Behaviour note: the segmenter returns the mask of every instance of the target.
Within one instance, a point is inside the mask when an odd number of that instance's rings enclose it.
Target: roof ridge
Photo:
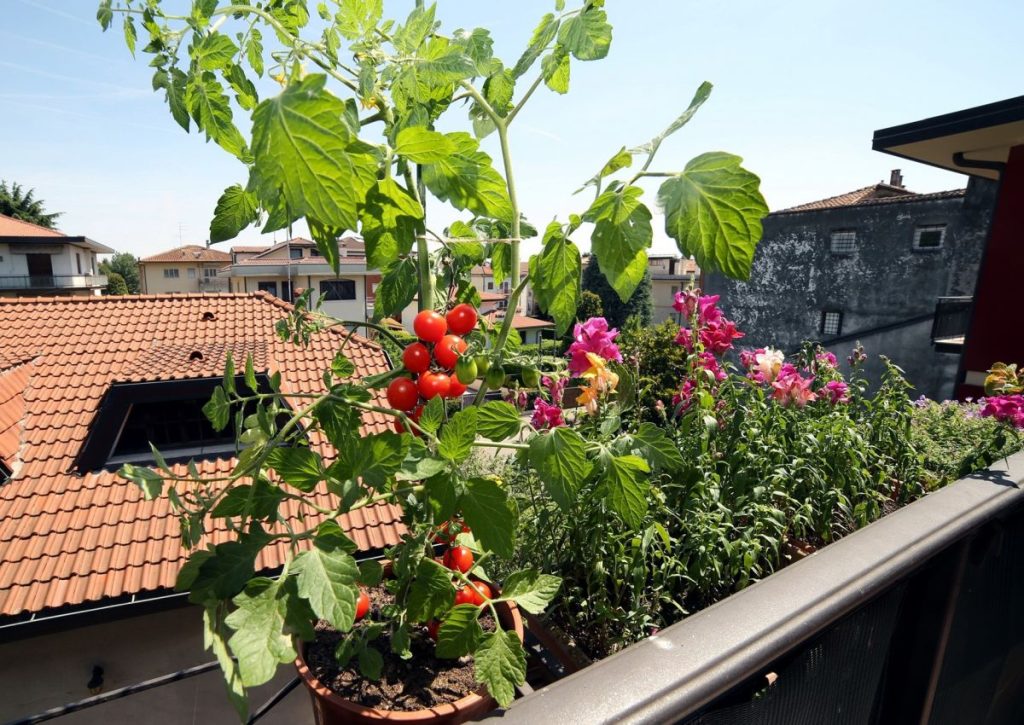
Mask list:
[[[909,202],[926,200],[949,195],[966,195],[966,188],[928,192],[914,192],[902,188],[903,193],[888,196],[859,198],[843,203],[829,206],[828,202],[854,196],[860,193],[884,187],[888,189],[901,189],[882,182],[843,193],[771,212],[771,215],[778,214],[798,213],[818,211],[879,203]]]
[[[172,293],[162,293],[127,295],[58,296],[48,296],[0,298],[0,304],[23,304],[45,302],[87,303],[102,302],[119,302],[147,300],[176,299],[187,299],[191,298],[202,299],[235,299],[255,296],[262,293],[254,292],[174,292]]]

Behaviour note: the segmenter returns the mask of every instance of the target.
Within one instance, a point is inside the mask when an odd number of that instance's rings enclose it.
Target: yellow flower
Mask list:
[[[586,356],[591,365],[581,376],[589,381],[589,386],[582,391],[578,397],[577,402],[585,408],[590,415],[596,414],[600,396],[609,394],[615,390],[619,381],[619,376],[608,368],[605,360],[594,353],[588,352]]]

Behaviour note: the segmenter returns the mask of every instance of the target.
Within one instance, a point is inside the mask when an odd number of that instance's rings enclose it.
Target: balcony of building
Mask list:
[[[93,290],[105,288],[109,280],[105,275],[93,274],[76,274],[72,275],[0,275],[0,291],[4,292],[61,293],[72,292],[76,290]]]

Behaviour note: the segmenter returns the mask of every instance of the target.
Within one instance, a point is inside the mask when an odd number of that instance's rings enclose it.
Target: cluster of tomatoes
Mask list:
[[[403,369],[413,377],[403,376],[394,379],[387,388],[388,403],[393,408],[404,412],[415,421],[419,418],[423,403],[436,397],[458,399],[466,392],[467,386],[490,367],[486,356],[473,356],[465,354],[469,346],[463,337],[476,328],[478,313],[471,305],[463,303],[456,306],[444,316],[432,310],[421,311],[414,320],[413,327],[419,340],[407,346],[402,353]],[[397,419],[394,428],[399,432],[405,432],[405,426]]]
[[[457,544],[456,539],[458,533],[470,531],[469,527],[461,521],[453,520],[442,525],[435,540],[449,545],[442,557],[442,564],[449,569],[466,574],[472,569],[474,561],[473,553],[468,547]],[[480,606],[495,596],[494,590],[485,582],[474,579],[464,586],[456,582],[457,588],[453,606],[468,604]],[[427,624],[428,632],[432,639],[437,640],[441,620],[433,620]]]

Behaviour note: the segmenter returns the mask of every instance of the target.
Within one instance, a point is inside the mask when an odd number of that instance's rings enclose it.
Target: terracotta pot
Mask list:
[[[394,711],[366,707],[340,696],[322,683],[313,675],[304,658],[305,644],[299,648],[299,655],[295,662],[298,673],[309,692],[312,699],[315,721],[319,725],[346,725],[350,723],[379,723],[383,721],[407,723],[461,723],[478,718],[497,707],[496,701],[482,688],[453,702],[416,711]],[[504,629],[513,629],[522,642],[524,636],[523,621],[520,613],[514,602],[499,602],[495,606]]]

